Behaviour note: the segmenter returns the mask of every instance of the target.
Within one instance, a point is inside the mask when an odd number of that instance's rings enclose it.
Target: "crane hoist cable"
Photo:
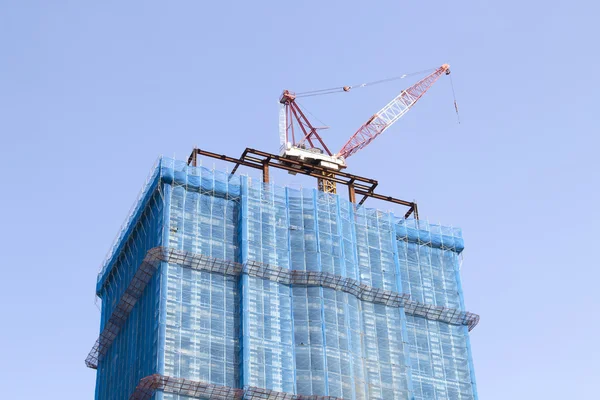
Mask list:
[[[403,79],[409,77],[422,74],[429,73],[436,70],[436,68],[431,68],[423,70],[404,74],[388,78],[368,82],[355,85],[344,86],[310,91],[301,92],[297,92],[296,95],[297,98],[304,97],[308,97],[324,95],[336,93],[347,92],[351,90],[379,84]]]
[[[460,117],[458,108],[457,103],[454,87],[452,77],[452,75],[450,75],[450,80],[452,92],[456,114],[457,116],[458,124],[460,124]]]
[[[329,127],[327,124],[320,119],[314,114],[304,106],[297,101],[296,102],[301,109],[309,114],[323,125],[322,127],[315,128],[318,129],[328,129]]]

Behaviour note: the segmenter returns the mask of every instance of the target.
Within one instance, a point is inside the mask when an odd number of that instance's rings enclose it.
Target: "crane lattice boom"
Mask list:
[[[335,156],[346,158],[354,154],[369,144],[372,140],[383,132],[406,113],[444,73],[448,75],[450,71],[448,64],[444,64],[429,75],[409,88],[404,90],[395,98],[378,112],[371,117],[366,123],[361,126]]]

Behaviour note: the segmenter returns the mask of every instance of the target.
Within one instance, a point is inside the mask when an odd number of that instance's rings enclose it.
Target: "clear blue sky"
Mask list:
[[[467,308],[482,315],[481,323],[471,334],[480,399],[595,399],[600,375],[598,337],[600,308],[598,247],[599,207],[598,64],[598,5],[593,2],[514,1],[366,2],[362,1],[236,2],[172,1],[65,1],[0,0],[0,158],[5,176],[0,195],[2,267],[0,283],[0,379],[4,398],[92,399],[96,373],[84,367],[84,359],[98,335],[99,313],[93,301],[97,269],[155,159],[161,154],[185,158],[195,144],[212,151],[237,155],[247,146],[275,152],[278,146],[277,99],[282,89],[309,90],[373,80],[451,63],[462,123],[456,124],[449,79],[443,77],[411,112],[365,150],[351,158],[349,172],[379,179],[381,193],[418,201],[423,218],[463,227],[466,245],[462,274]],[[345,94],[304,100],[303,105],[332,127],[323,134],[333,148],[339,148],[356,128],[410,82],[403,81]],[[276,178],[281,185],[298,179],[282,175]]]

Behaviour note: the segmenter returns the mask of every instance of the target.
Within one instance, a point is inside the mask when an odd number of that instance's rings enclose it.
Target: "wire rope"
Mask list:
[[[352,89],[356,89],[361,88],[403,79],[411,76],[423,74],[429,72],[433,71],[437,68],[431,68],[423,70],[404,74],[397,76],[363,83],[355,85],[347,86],[335,87],[323,89],[301,92],[296,93],[296,98],[303,97],[308,97],[317,96],[350,91]]]
[[[450,79],[451,87],[454,103],[454,105],[457,117],[458,123],[459,125],[460,123],[460,117],[456,99],[455,91],[453,83],[452,75],[450,75]]]

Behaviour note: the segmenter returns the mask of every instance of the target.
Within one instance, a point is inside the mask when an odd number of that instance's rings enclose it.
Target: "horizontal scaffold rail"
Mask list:
[[[348,293],[364,301],[394,307],[403,307],[407,314],[455,325],[466,325],[471,331],[479,321],[479,315],[457,309],[426,304],[411,300],[409,295],[372,287],[355,280],[325,272],[293,270],[253,261],[244,264],[215,258],[187,251],[162,247],[156,247],[149,250],[124,294],[115,308],[94,346],[85,361],[88,367],[97,368],[98,362],[105,355],[149,281],[161,262],[171,263],[195,270],[215,273],[232,276],[246,275],[287,285],[318,286]]]
[[[376,180],[326,168],[299,160],[294,160],[251,148],[246,148],[240,158],[236,158],[207,151],[195,147],[188,158],[188,165],[197,166],[197,156],[205,156],[233,163],[234,167],[231,172],[232,176],[240,166],[243,166],[261,170],[263,175],[263,182],[269,183],[269,167],[285,170],[294,174],[301,174],[311,176],[321,180],[326,173],[327,180],[348,186],[349,201],[356,204],[356,195],[363,196],[357,205],[362,205],[368,198],[372,198],[398,204],[409,208],[404,217],[407,218],[412,215],[415,219],[419,219],[417,203],[373,193],[378,184]]]
[[[129,400],[150,400],[156,391],[162,391],[166,393],[179,395],[191,398],[209,400],[317,400],[343,400],[337,397],[329,396],[307,395],[297,395],[260,388],[250,386],[243,389],[239,389],[180,378],[164,376],[158,374],[154,374],[141,379],[134,392],[129,398]]]

